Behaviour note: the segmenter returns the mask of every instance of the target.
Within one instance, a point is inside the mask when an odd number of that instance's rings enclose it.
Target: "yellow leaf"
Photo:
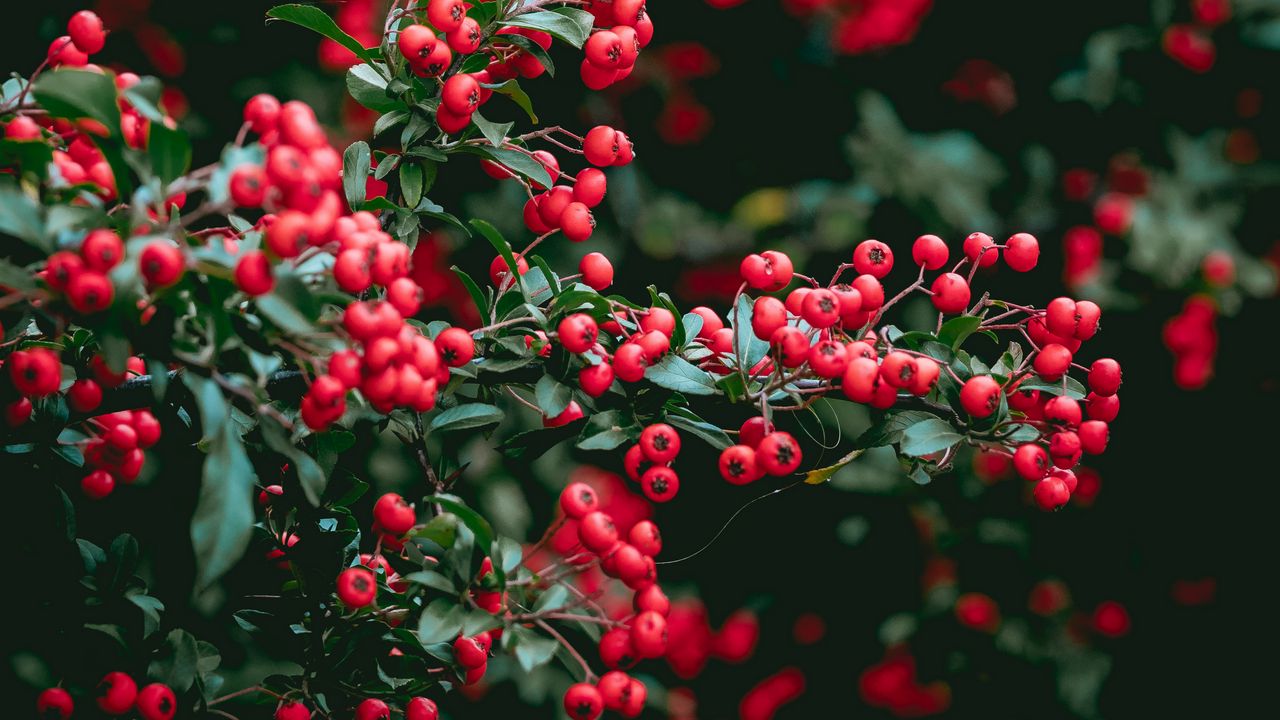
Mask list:
[[[828,482],[835,473],[861,456],[865,451],[865,449],[857,449],[844,456],[834,464],[829,466],[812,470],[806,473],[805,480],[806,484],[816,485]]]

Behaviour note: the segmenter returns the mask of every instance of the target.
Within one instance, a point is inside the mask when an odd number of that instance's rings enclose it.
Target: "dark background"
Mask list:
[[[1101,695],[1101,714],[1108,717],[1220,715],[1269,703],[1268,654],[1275,641],[1272,580],[1275,483],[1276,300],[1255,300],[1218,325],[1222,340],[1215,378],[1204,392],[1180,392],[1171,382],[1172,359],[1159,340],[1160,326],[1176,312],[1185,293],[1158,290],[1140,277],[1127,277],[1143,303],[1134,311],[1106,314],[1104,331],[1088,350],[1124,363],[1123,411],[1113,429],[1111,450],[1099,461],[1105,489],[1092,510],[1040,515],[1020,503],[1014,490],[994,491],[975,503],[956,498],[944,479],[925,489],[964,514],[988,512],[1025,519],[1033,537],[1026,559],[982,547],[967,554],[960,589],[982,590],[1012,606],[1021,602],[1031,581],[1046,573],[1066,578],[1081,608],[1112,597],[1128,604],[1135,625],[1129,637],[1105,644],[1115,663]],[[1272,98],[1280,69],[1277,55],[1239,47],[1206,76],[1171,72],[1158,53],[1124,69],[1143,86],[1141,104],[1122,103],[1103,113],[1053,100],[1047,87],[1077,62],[1085,39],[1100,27],[1150,23],[1146,2],[938,2],[913,43],[882,54],[833,60],[813,57],[808,29],[769,0],[753,0],[726,12],[695,2],[650,2],[658,33],[654,46],[677,41],[703,42],[721,61],[718,75],[693,83],[697,97],[713,111],[714,130],[693,146],[666,146],[654,131],[661,91],[645,86],[616,104],[639,150],[638,170],[651,182],[721,215],[748,191],[820,177],[841,182],[855,175],[840,148],[856,121],[854,92],[869,87],[885,94],[913,131],[963,129],[1005,159],[1032,141],[1049,147],[1061,165],[1103,167],[1115,152],[1132,148],[1154,165],[1164,160],[1164,132],[1172,125],[1194,133],[1220,126],[1236,92],[1247,83]],[[808,692],[779,718],[878,716],[860,703],[852,686],[859,671],[883,655],[875,630],[887,615],[918,606],[921,554],[903,499],[804,488],[751,507],[706,554],[663,571],[667,580],[696,584],[716,623],[736,607],[765,598],[761,649],[745,668],[714,663],[695,684],[704,718],[730,717],[744,689],[785,664],[801,666],[809,677]],[[190,100],[197,165],[210,161],[238,127],[241,103],[260,89],[310,99],[332,120],[341,80],[315,70],[315,39],[300,29],[260,22],[266,2],[201,3],[154,1],[149,19],[170,31],[186,53],[186,70],[174,80]],[[185,516],[138,503],[85,519],[83,534],[105,540],[122,528],[135,533],[149,553],[148,571],[169,609],[167,619],[219,644],[229,665],[246,660],[217,625],[186,605],[181,547],[164,549],[163,538],[185,538]],[[1068,717],[1054,698],[1053,667],[993,658],[988,666],[953,677],[952,717]],[[39,541],[38,517],[15,503],[9,512],[20,550],[7,563],[21,613],[9,615],[6,644],[37,649],[50,638],[21,612],[43,617],[27,588],[51,583]],[[673,557],[701,544],[746,497],[709,477],[688,479],[679,502],[658,511]],[[78,3],[56,1],[8,7],[0,66],[28,74]],[[1002,118],[953,100],[938,89],[965,59],[990,59],[1013,75],[1020,104]],[[544,121],[582,127],[584,91],[571,74],[571,53],[564,51],[562,79],[527,83]],[[905,208],[888,201],[872,216],[868,232],[908,254],[909,239],[928,229],[955,239],[970,229],[925,227]],[[1274,241],[1275,186],[1252,192],[1238,239],[1259,254]],[[1000,278],[1000,286],[1038,303],[1052,298],[1061,227],[1040,228],[1046,271],[1032,280]],[[617,290],[638,297],[650,278],[676,276],[686,259],[650,260],[628,251]],[[489,182],[473,168],[444,168],[432,198],[450,208]],[[1175,580],[1217,578],[1217,601],[1205,607],[1180,607],[1169,594]],[[790,637],[790,621],[806,610],[824,614],[830,632],[815,648],[797,648]],[[867,539],[852,549],[836,542],[833,527],[855,511],[872,522]],[[124,37],[112,37],[101,59],[147,72],[149,64]],[[1022,188],[1015,174],[993,198],[998,210],[1008,210]],[[40,502],[30,480],[7,473],[15,498]],[[488,264],[488,250],[463,248],[457,261],[477,271]],[[509,686],[497,688],[485,715],[517,702]],[[1265,157],[1275,155],[1267,122],[1257,128]],[[532,490],[534,517],[544,521],[546,504]],[[808,262],[816,269],[843,259],[821,254]],[[934,634],[934,644],[969,642]],[[191,501],[171,490],[173,508]]]

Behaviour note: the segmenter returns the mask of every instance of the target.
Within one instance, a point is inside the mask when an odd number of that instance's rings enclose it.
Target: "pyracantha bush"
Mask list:
[[[1021,232],[1002,242],[977,231],[956,248],[929,234],[896,250],[919,267],[918,279],[889,296],[881,282],[895,264],[895,247],[873,239],[858,243],[826,284],[798,272],[786,254],[770,250],[742,258],[738,295],[725,314],[700,306],[684,314],[655,286],[644,303],[606,293],[615,272],[606,255],[589,253],[574,273],[557,274],[534,250],[559,234],[576,243],[590,238],[611,168],[632,162],[636,151],[623,131],[602,124],[579,134],[558,126],[512,135],[513,124],[487,121],[480,108],[500,94],[531,110],[516,81],[550,72],[553,39],[583,49],[582,79],[595,88],[624,77],[653,33],[644,2],[393,3],[376,44],[366,48],[315,7],[284,4],[267,16],[315,29],[359,58],[347,73],[352,97],[380,114],[373,139],[338,152],[307,105],[259,94],[244,106],[244,127],[216,163],[192,170],[190,144],[159,104],[159,82],[91,65],[107,31],[92,13],[77,13],[31,79],[5,83],[1,233],[7,238],[3,274],[5,447],[33,476],[55,462],[83,468],[81,489],[65,494],[67,539],[80,545],[91,607],[130,604],[144,612],[143,640],[160,631],[159,605],[132,576],[139,548],[125,535],[104,551],[74,534],[74,509],[120,491],[142,473],[157,441],[205,455],[191,531],[198,585],[205,589],[234,566],[257,537],[282,573],[280,585],[246,599],[237,621],[282,649],[302,670],[222,695],[216,650],[181,630],[125,648],[129,672],[110,666],[42,693],[38,708],[44,717],[70,717],[76,704],[164,719],[250,695],[274,705],[277,720],[310,717],[435,719],[439,694],[483,680],[491,657],[504,654],[528,671],[561,656],[580,680],[563,693],[564,711],[575,720],[641,712],[648,690],[627,672],[637,662],[670,655],[669,602],[658,583],[659,526],[650,520],[622,522],[589,485],[569,483],[543,540],[529,547],[501,536],[457,494],[467,473],[456,440],[499,424],[511,402],[538,410],[545,427],[510,438],[500,450],[524,459],[559,443],[625,455],[626,471],[653,504],[677,498],[681,472],[707,474],[680,457],[686,442],[706,442],[720,450],[719,473],[737,486],[773,477],[819,485],[870,447],[892,446],[917,478],[944,471],[966,444],[1009,456],[1043,510],[1060,508],[1078,485],[1072,470],[1084,453],[1102,453],[1118,409],[1119,365],[1111,359],[1075,360],[1101,323],[1097,305],[1062,297],[1039,309],[972,292],[979,267],[1032,271],[1040,254],[1037,239]],[[456,269],[482,321],[476,328],[418,321],[422,294],[409,267],[420,232],[444,224],[491,244],[496,257],[482,283]],[[443,166],[475,158],[494,179],[519,184],[529,198],[522,218],[535,237],[517,250],[484,221],[463,222],[426,197]],[[878,421],[838,463],[817,468],[787,418],[824,396],[874,407]],[[422,482],[412,497],[384,493],[366,514],[351,509],[368,487],[342,466],[357,440],[386,430],[419,459]],[[939,313],[932,332],[904,332],[883,322],[886,311],[913,292],[928,296]],[[963,349],[971,337],[1016,338],[990,363]],[[741,407],[741,427],[723,429],[703,419],[703,408]],[[782,702],[798,690],[786,670],[759,692]],[[715,652],[741,658],[752,643],[739,639]]]

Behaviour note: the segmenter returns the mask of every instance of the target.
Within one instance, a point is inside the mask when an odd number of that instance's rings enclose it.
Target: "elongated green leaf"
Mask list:
[[[518,151],[504,148],[486,146],[464,145],[456,148],[451,148],[451,152],[463,152],[482,156],[508,168],[543,187],[549,187],[554,183],[545,167],[529,156]]]
[[[512,630],[521,630],[515,643],[515,656],[520,667],[527,673],[532,671],[548,663],[554,656],[559,644],[556,640],[544,637],[522,628],[512,628]]]
[[[719,393],[715,383],[709,374],[674,354],[666,357],[646,370],[645,376],[650,382],[665,388],[690,395],[713,395]]]
[[[456,638],[461,631],[465,620],[465,612],[462,606],[457,604],[454,600],[440,598],[433,601],[423,610],[418,629],[419,641],[424,645],[430,645],[450,641]]]
[[[464,271],[455,265],[450,268],[458,277],[463,284],[475,305],[481,318],[488,318],[488,313],[487,302],[483,293],[473,279]]]
[[[1036,377],[1031,377],[1023,381],[1017,386],[1019,390],[1036,390],[1053,395],[1064,395],[1082,401],[1086,395],[1086,388],[1078,381],[1068,376],[1060,380],[1049,382]]]
[[[722,450],[734,444],[726,433],[718,427],[699,418],[687,417],[681,414],[669,413],[666,418],[668,423],[680,430],[686,431],[703,440],[718,450]]]
[[[619,410],[612,410],[592,415],[583,428],[576,446],[584,450],[612,450],[639,436],[639,428]]]
[[[516,285],[519,289],[522,297],[528,298],[524,281],[523,274],[519,272],[519,268],[511,247],[498,231],[488,222],[478,219],[473,219],[470,223],[494,248],[503,258],[511,275],[517,279]]]
[[[914,424],[936,418],[936,416],[924,411],[909,410],[887,413],[880,421],[874,424],[854,442],[860,448],[867,448],[891,445],[899,442],[904,431],[909,427]]]
[[[486,426],[498,423],[504,418],[504,412],[495,406],[481,403],[469,403],[442,411],[439,415],[434,417],[428,427],[428,431],[455,431]]]
[[[533,108],[532,100],[515,79],[511,79],[496,85],[485,85],[494,92],[507,96],[520,107],[524,110],[532,123],[538,124],[539,120]]]
[[[164,648],[159,659],[153,661],[148,669],[148,675],[167,685],[176,693],[183,693],[190,688],[196,679],[200,657],[195,637],[182,629],[174,629],[166,636]]]
[[[958,349],[968,337],[978,329],[982,321],[981,317],[965,315],[950,319],[944,323],[938,334],[938,341],[954,349]]]
[[[478,112],[472,114],[472,120],[480,130],[482,134],[489,142],[495,148],[502,146],[509,132],[514,125],[514,122],[500,123],[496,123],[489,121]]]
[[[559,416],[568,406],[572,399],[572,389],[560,382],[550,375],[544,375],[535,386],[535,399],[538,406],[546,417],[553,418]]]
[[[768,343],[756,337],[752,328],[753,305],[751,299],[744,294],[739,299],[735,310],[729,313],[729,321],[734,330],[733,346],[738,365],[748,371],[764,358],[768,351]]]
[[[555,64],[548,53],[536,42],[531,38],[520,35],[508,34],[502,36],[502,41],[516,45],[534,58],[544,67],[548,76],[554,77],[556,72]]]
[[[179,130],[172,130],[160,123],[153,123],[149,132],[148,151],[154,173],[164,187],[186,173],[190,166],[192,154],[191,145],[185,133]]]
[[[406,105],[402,100],[389,94],[387,82],[383,74],[371,64],[363,63],[351,67],[346,74],[346,87],[352,98],[362,106],[383,113],[405,109]]]
[[[371,153],[368,144],[363,141],[359,141],[349,146],[344,152],[343,171],[343,183],[344,193],[349,206],[353,210],[358,210],[363,207],[367,194],[366,185],[371,165]]]
[[[327,485],[327,478],[318,463],[307,453],[294,445],[281,427],[271,417],[261,417],[259,425],[267,444],[274,450],[289,459],[296,473],[306,499],[313,507],[319,506]]]
[[[852,462],[862,455],[866,449],[857,449],[852,451],[831,465],[809,471],[805,475],[805,483],[814,485],[821,484],[829,481],[838,471]]]
[[[294,4],[275,6],[267,12],[268,19],[283,20],[309,29],[337,42],[363,60],[370,60],[375,56],[366,49],[354,38],[343,31],[329,15],[319,8],[310,5]]]
[[[405,162],[400,165],[399,180],[400,178],[401,190],[407,207],[416,207],[422,198],[424,178],[421,166],[412,162]]]
[[[475,545],[486,555],[491,555],[494,541],[494,532],[488,521],[456,497],[451,495],[438,494],[426,498],[427,502],[437,504],[458,517],[463,523],[475,536]],[[501,579],[502,575],[500,566],[495,566],[494,571]]]
[[[545,31],[560,40],[580,49],[590,35],[594,18],[591,13],[574,8],[561,7],[556,9],[522,14],[507,19],[504,24],[513,26]]]
[[[0,233],[19,238],[41,249],[49,251],[50,247],[45,237],[44,224],[41,207],[36,201],[9,182],[2,182],[0,186]],[[33,279],[24,271],[18,269],[5,274],[25,275],[26,279],[20,284],[12,287],[22,287],[28,284],[34,285]]]
[[[120,138],[120,113],[117,103],[117,92],[114,81],[108,74],[65,68],[41,74],[32,87],[32,93],[41,107],[54,117],[73,119],[89,118],[104,125],[112,137]]]
[[[900,442],[900,447],[903,454],[914,457],[919,457],[942,451],[953,446],[963,440],[963,436],[955,431],[951,424],[939,418],[934,417],[910,425],[903,432]]]

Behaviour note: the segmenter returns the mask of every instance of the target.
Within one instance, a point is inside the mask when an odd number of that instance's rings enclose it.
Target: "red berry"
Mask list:
[[[87,268],[101,272],[105,272],[116,266],[124,256],[124,244],[114,231],[103,229],[91,231],[82,243],[80,253]]]
[[[97,704],[99,709],[105,714],[113,716],[123,715],[133,708],[138,693],[136,683],[128,674],[116,671],[108,673],[99,682],[96,688]]]
[[[1087,300],[1078,302],[1075,309],[1076,313],[1076,327],[1074,337],[1078,340],[1088,340],[1095,334],[1099,326],[1101,310],[1097,304]]]
[[[1095,455],[1104,453],[1109,439],[1109,427],[1106,422],[1098,420],[1089,420],[1080,424],[1077,432],[1083,452]]]
[[[848,356],[844,343],[834,340],[824,340],[815,344],[809,349],[807,360],[814,373],[823,378],[836,378],[842,375],[848,363]]]
[[[970,299],[970,288],[965,278],[955,273],[944,273],[936,278],[931,286],[932,302],[937,310],[945,314],[955,314],[964,312]]]
[[[576,354],[583,353],[590,349],[596,342],[598,334],[598,328],[594,319],[583,313],[574,313],[562,319],[557,328],[559,342],[570,352]]]
[[[894,351],[887,354],[880,368],[881,377],[895,388],[908,388],[912,386],[917,372],[917,364],[915,358],[903,352]]]
[[[604,633],[599,642],[599,648],[601,659],[605,666],[612,669],[625,669],[635,664],[639,660],[632,646],[630,632],[627,628],[616,628]]]
[[[989,596],[979,593],[966,593],[957,598],[954,609],[957,620],[968,628],[994,633],[999,627],[1001,620],[999,608]]]
[[[83,67],[88,63],[88,55],[79,49],[68,34],[57,38],[50,44],[47,53],[47,58],[51,65],[60,66]]]
[[[354,716],[354,720],[389,720],[390,716],[390,708],[385,702],[379,699],[369,698],[364,700],[358,705]]]
[[[596,226],[595,219],[588,206],[580,202],[570,202],[565,207],[559,218],[558,224],[567,239],[573,242],[582,242],[590,238]]]
[[[6,423],[9,427],[14,428],[21,426],[29,420],[33,410],[33,407],[29,399],[23,397],[5,405],[5,417]]]
[[[913,394],[917,396],[924,396],[929,394],[933,389],[940,375],[940,367],[936,361],[927,357],[915,357],[916,372],[908,389]]]
[[[340,600],[350,609],[360,609],[372,603],[376,596],[377,586],[375,577],[371,571],[363,567],[351,567],[343,571],[339,576],[337,582],[337,593]]]
[[[1064,396],[1058,396],[1049,400],[1044,407],[1044,419],[1051,424],[1060,428],[1071,428],[1080,425],[1082,414],[1079,403],[1074,399]]]
[[[617,34],[609,30],[601,30],[592,34],[583,46],[585,57],[590,63],[600,68],[615,70],[620,69],[622,54],[622,40]]]
[[[980,267],[988,267],[992,265],[998,260],[999,252],[992,237],[986,233],[976,232],[969,235],[963,243],[963,251],[971,263],[975,263]]]
[[[386,493],[380,497],[374,506],[373,513],[374,521],[389,534],[399,536],[409,531],[416,523],[416,514],[412,506],[406,502],[403,497],[395,493]]]
[[[1076,301],[1066,297],[1057,297],[1048,304],[1045,315],[1045,324],[1048,331],[1063,338],[1073,338],[1077,330]]]
[[[265,252],[256,250],[245,253],[237,263],[234,275],[237,286],[248,295],[257,296],[270,292],[274,286],[274,278],[269,260]]]
[[[646,457],[652,462],[662,464],[670,463],[679,454],[681,447],[681,440],[679,434],[669,425],[662,423],[656,423],[648,426],[642,431],[639,441],[639,446]]]
[[[1104,396],[1091,392],[1086,398],[1086,411],[1090,419],[1108,422],[1113,422],[1118,415],[1120,404],[1118,395]]]
[[[1041,349],[1033,363],[1033,367],[1039,376],[1048,381],[1055,381],[1061,378],[1069,370],[1072,359],[1072,352],[1059,344],[1049,344]]]
[[[1082,453],[1082,446],[1080,437],[1076,432],[1068,431],[1061,431],[1049,436],[1049,453],[1055,465],[1060,468],[1068,469],[1078,464]]]
[[[555,427],[561,427],[582,418],[584,414],[581,408],[576,401],[570,401],[564,410],[554,417],[544,417],[543,422],[544,427],[550,428]]]
[[[618,542],[619,536],[618,531],[611,517],[603,512],[596,511],[583,516],[578,525],[578,536],[582,545],[592,552],[599,554],[611,548]]]
[[[271,95],[263,93],[256,95],[246,102],[243,112],[243,120],[250,124],[252,130],[260,135],[276,130],[281,110],[281,105],[278,99]]]
[[[636,653],[640,658],[645,659],[661,657],[666,650],[668,643],[666,619],[658,613],[651,611],[645,611],[636,616],[631,623],[631,642]]]
[[[647,470],[642,476],[640,482],[643,493],[651,501],[657,503],[665,503],[674,498],[679,489],[679,479],[675,471],[668,467],[655,465]]]
[[[444,133],[452,135],[461,133],[471,124],[471,114],[460,114],[454,113],[448,109],[445,105],[441,104],[437,109],[436,114],[436,122],[438,126]]]
[[[168,686],[161,683],[152,683],[141,689],[136,700],[136,708],[141,720],[171,720],[177,712],[177,705],[174,693]]]
[[[599,397],[608,391],[614,380],[615,374],[612,366],[608,363],[603,361],[595,365],[586,365],[579,371],[579,385],[586,394],[592,397]]]
[[[761,296],[754,302],[751,322],[753,331],[758,339],[769,341],[777,330],[787,324],[787,312],[784,304],[776,298],[769,296]]]
[[[785,326],[777,329],[770,338],[770,343],[784,367],[791,368],[799,367],[807,360],[810,349],[809,339],[803,331],[793,326]]]
[[[770,250],[759,254],[748,255],[740,265],[740,273],[749,286],[755,289],[770,291],[781,289],[790,283],[794,274],[794,268],[789,256],[784,253]]]
[[[1033,493],[1037,506],[1046,511],[1056,510],[1066,504],[1070,498],[1070,491],[1062,480],[1056,477],[1046,477],[1038,482]]]
[[[676,319],[673,313],[662,307],[652,307],[641,316],[639,324],[641,329],[646,332],[656,331],[669,338],[673,334],[676,323]]]
[[[856,247],[853,256],[853,264],[858,273],[870,275],[877,279],[883,279],[892,269],[894,260],[892,250],[884,243],[877,240],[865,240]]]
[[[1106,637],[1115,638],[1124,636],[1130,631],[1131,621],[1126,608],[1120,603],[1113,601],[1104,601],[1097,606],[1093,614],[1093,621],[1094,629],[1100,634]]]
[[[830,290],[822,288],[817,288],[807,295],[802,306],[802,316],[809,325],[816,328],[826,328],[835,324],[840,320],[841,312],[841,305],[840,298]]]
[[[1012,269],[1018,272],[1027,272],[1035,268],[1038,262],[1039,254],[1039,247],[1037,239],[1028,233],[1017,233],[1009,238],[1006,242],[1004,252],[1005,261]]]
[[[670,613],[670,601],[660,587],[655,584],[634,593],[633,606],[637,612],[652,611],[664,617]]]
[[[631,689],[631,677],[620,671],[611,671],[602,676],[597,684],[597,688],[600,692],[605,708],[613,710],[620,710],[626,706]]]
[[[616,376],[624,382],[636,382],[642,379],[649,364],[648,358],[644,348],[636,343],[625,343],[615,351],[613,364]]]
[[[416,24],[400,29],[397,39],[397,45],[404,57],[413,65],[418,66],[424,63],[436,44],[436,37],[434,32],[428,27]]]
[[[100,52],[105,44],[106,34],[102,20],[93,12],[86,10],[81,10],[73,15],[67,25],[68,34],[77,49],[88,56]]]
[[[756,460],[759,468],[768,474],[776,476],[788,475],[796,471],[802,461],[802,456],[800,448],[793,436],[786,432],[776,431],[764,437],[756,449]]]
[[[282,702],[277,708],[274,715],[274,720],[310,720],[311,716],[311,711],[303,704],[299,702]]]
[[[114,299],[114,287],[108,277],[102,273],[86,269],[73,276],[68,284],[66,291],[68,304],[77,312],[88,315],[104,311],[109,308]]]
[[[656,557],[661,551],[662,545],[661,536],[657,526],[652,521],[644,520],[634,524],[628,534],[628,542],[645,556]]]
[[[566,516],[580,520],[588,514],[599,509],[599,501],[595,492],[590,486],[580,482],[575,482],[567,486],[560,495],[560,505]]]
[[[1045,477],[1049,469],[1050,461],[1048,453],[1042,446],[1028,442],[1018,447],[1014,453],[1013,460],[1014,469],[1022,477],[1027,480],[1039,480]]]
[[[582,276],[583,283],[600,292],[612,285],[614,272],[613,267],[607,257],[600,253],[594,252],[583,257],[579,264],[579,271]]]
[[[460,636],[454,641],[453,646],[455,657],[459,665],[468,670],[480,667],[487,663],[488,655],[488,650],[478,642],[476,638]]]
[[[945,242],[936,235],[926,234],[917,238],[913,245],[912,252],[913,261],[917,265],[922,265],[928,270],[937,270],[947,263],[949,255],[949,250]]]
[[[1109,358],[1104,358],[1095,361],[1091,366],[1088,377],[1089,385],[1091,390],[1101,396],[1112,396],[1116,394],[1121,384],[1121,368],[1118,362]]]
[[[563,704],[566,712],[572,720],[594,720],[600,716],[604,708],[604,703],[600,691],[594,686],[587,683],[577,683],[569,688],[564,695]]]
[[[742,485],[753,482],[761,477],[763,473],[757,468],[756,452],[753,447],[743,444],[729,447],[722,451],[719,460],[719,470],[723,478],[731,484]]]
[[[439,716],[439,712],[435,702],[425,697],[414,697],[409,702],[405,709],[406,720],[438,720]]]
[[[58,687],[51,687],[41,692],[37,699],[36,710],[39,720],[70,720],[74,708],[73,698],[65,689]]]
[[[450,77],[444,84],[441,91],[441,102],[452,114],[469,116],[476,110],[479,104],[480,92],[481,88],[474,76],[464,73],[459,73]]]
[[[618,134],[613,128],[606,126],[596,126],[589,131],[584,139],[583,148],[586,159],[593,165],[600,167],[611,166],[618,159],[620,148]]]
[[[450,367],[460,367],[471,362],[475,355],[474,342],[470,332],[462,329],[453,327],[443,330],[436,338],[434,343],[441,359]]]
[[[446,32],[457,29],[461,24],[466,15],[466,10],[462,0],[430,0],[427,11],[428,20],[439,30]]]
[[[1002,393],[999,383],[991,377],[986,375],[979,375],[971,378],[961,387],[960,400],[964,410],[972,416],[978,418],[988,417],[998,409]]]
[[[38,398],[52,394],[58,390],[61,378],[61,363],[57,354],[49,349],[40,347],[17,351],[11,354],[6,363],[11,381],[19,393],[30,398]]]
[[[174,245],[168,241],[154,241],[145,247],[139,256],[139,264],[142,276],[147,286],[152,289],[167,287],[176,283],[181,277],[184,270],[185,259],[182,252]]]
[[[574,200],[583,204],[590,208],[596,207],[604,199],[607,188],[607,180],[603,172],[593,167],[588,167],[579,172],[575,179],[572,192]]]
[[[885,299],[883,285],[875,276],[864,274],[855,278],[851,285],[860,295],[860,310],[865,311],[875,311],[882,307]]]

